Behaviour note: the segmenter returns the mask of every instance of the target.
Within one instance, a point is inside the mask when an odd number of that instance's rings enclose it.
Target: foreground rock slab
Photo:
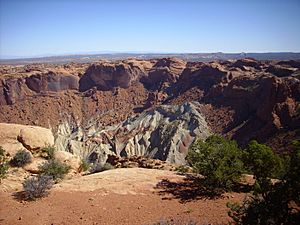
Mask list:
[[[90,191],[101,190],[102,194],[106,195],[109,193],[122,194],[126,194],[143,195],[145,191],[153,191],[159,181],[163,179],[168,179],[173,181],[177,181],[182,180],[184,176],[176,174],[175,172],[171,171],[153,169],[137,168],[119,168],[84,176],[69,180],[66,180],[58,184],[55,188],[55,190],[72,192],[79,191]]]

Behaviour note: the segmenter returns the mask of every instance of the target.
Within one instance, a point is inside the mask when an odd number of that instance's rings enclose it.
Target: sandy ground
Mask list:
[[[245,195],[244,193],[228,193],[221,196],[212,196],[194,184],[190,178],[170,171],[136,168],[127,168],[125,169],[117,169],[104,172],[63,181],[55,186],[48,197],[32,202],[20,201],[14,197],[15,191],[4,191],[0,189],[0,224],[9,224],[13,225],[18,224],[87,224],[117,224],[132,225],[151,224],[162,219],[180,219],[185,220],[192,219],[200,224],[224,224],[231,220],[227,215],[227,210],[226,203],[229,201],[242,201]]]

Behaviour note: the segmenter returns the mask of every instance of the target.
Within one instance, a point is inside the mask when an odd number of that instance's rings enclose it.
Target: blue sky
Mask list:
[[[136,0],[54,0],[0,0],[0,56],[35,56],[51,54],[66,54],[70,53],[104,51],[125,52],[250,52],[268,52],[287,51],[300,52],[300,0],[253,0],[249,1],[237,0],[181,0],[154,0],[150,1]]]

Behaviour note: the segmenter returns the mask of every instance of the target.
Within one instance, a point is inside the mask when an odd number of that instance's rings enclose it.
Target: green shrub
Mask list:
[[[59,179],[63,179],[65,175],[69,172],[70,168],[69,166],[56,160],[49,160],[40,166],[39,169],[42,175],[51,176],[54,181],[58,181]]]
[[[6,178],[7,172],[9,168],[9,163],[7,162],[1,162],[1,159],[0,162],[0,183],[2,179],[5,178]]]
[[[176,168],[175,170],[180,173],[188,173],[189,171],[189,167],[182,165],[181,165],[177,167]]]
[[[300,218],[300,141],[297,141],[292,143],[294,149],[291,156],[287,171],[282,180],[274,184],[263,186],[261,192],[254,192],[253,196],[247,199],[240,205],[236,203],[230,203],[226,206],[230,207],[229,216],[238,224],[254,225],[259,224],[275,225],[277,224],[294,225],[299,224]]]
[[[244,150],[243,159],[244,163],[247,169],[252,172],[256,181],[255,184],[255,191],[260,192],[267,187],[264,186],[269,186],[271,182],[271,178],[277,177],[283,169],[282,163],[282,159],[276,154],[275,154],[271,148],[263,144],[259,144],[258,142],[254,140],[249,143],[247,148]]]
[[[94,163],[92,167],[91,168],[90,172],[93,173],[102,172],[108,170],[114,169],[114,166],[109,163],[102,164],[100,163]]]
[[[90,170],[88,169],[92,166],[91,165],[87,160],[83,159],[82,159],[80,167],[80,171],[85,171]]]
[[[42,150],[42,153],[46,154],[45,158],[48,159],[54,159],[54,155],[55,151],[56,151],[54,147],[50,146],[46,146],[48,147],[44,147]]]
[[[5,151],[1,145],[0,147],[0,157],[4,157],[5,155]]]
[[[9,164],[7,160],[5,155],[5,151],[2,147],[1,145],[0,148],[0,183],[2,179],[6,177],[7,172],[9,168]]]
[[[205,183],[210,187],[215,188],[219,188],[225,190],[230,190],[235,183],[239,181],[243,170],[243,164],[241,160],[241,152],[236,142],[235,141],[227,140],[220,136],[213,135],[208,138],[204,141],[200,140],[196,141],[191,147],[186,158],[188,163],[193,167],[194,171],[205,176]]]
[[[26,199],[31,200],[35,200],[35,199],[44,197],[48,195],[50,189],[52,188],[53,184],[53,180],[51,176],[47,176],[41,175],[42,176],[34,177],[30,177],[26,179],[23,183],[23,189],[25,193],[26,197]]]
[[[15,155],[11,161],[11,164],[14,166],[18,167],[22,167],[32,162],[32,156],[30,152],[26,150],[19,150]]]

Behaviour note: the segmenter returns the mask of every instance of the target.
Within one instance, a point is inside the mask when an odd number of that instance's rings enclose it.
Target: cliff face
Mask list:
[[[57,92],[67,90],[78,90],[79,86],[79,77],[74,75],[63,75],[52,72],[48,72],[50,73],[44,74],[33,75],[31,76],[26,78],[25,81],[26,84],[29,89],[37,93],[46,92]]]
[[[131,63],[122,62],[116,63],[112,63],[104,62],[106,63],[95,64],[91,65],[87,70],[83,76],[81,77],[79,89],[81,91],[85,91],[95,87],[99,90],[106,91],[112,90],[117,87],[126,88],[130,86],[142,76],[145,72],[145,68],[140,67]]]
[[[79,86],[79,76],[85,67],[81,65],[76,68],[69,68],[70,64],[63,67],[52,68],[54,65],[49,66],[41,64],[37,66],[30,66],[30,65],[21,67],[19,66],[14,67],[2,66],[0,70],[0,105],[12,105],[25,100],[29,97],[39,94],[49,95],[49,92],[60,92],[70,90],[78,90]]]
[[[300,127],[299,110],[299,97],[300,83],[297,78],[282,78],[266,75],[252,78],[246,77],[238,77],[234,79],[226,86],[222,86],[214,87],[206,97],[206,101],[213,102],[217,105],[227,105],[234,109],[235,112],[233,121],[231,123],[227,128],[228,133],[235,139],[241,143],[245,144],[252,139],[257,139],[260,141],[265,141],[269,137],[273,135],[277,132],[283,129],[292,130]]]
[[[80,64],[48,65],[40,64],[29,66],[1,66],[0,71],[0,122],[17,123],[50,127],[55,133],[62,134],[61,127],[66,125],[71,131],[60,145],[72,152],[72,145],[78,140],[71,137],[81,135],[71,130],[82,130],[84,140],[76,144],[87,146],[87,143],[93,143],[88,148],[96,148],[100,146],[118,155],[130,155],[135,154],[146,155],[174,162],[182,162],[183,154],[196,135],[188,125],[182,120],[182,116],[192,120],[196,115],[195,111],[201,115],[201,123],[196,123],[192,126],[200,126],[204,133],[214,132],[235,138],[241,145],[245,144],[251,139],[257,139],[262,142],[266,142],[277,147],[286,145],[291,139],[299,136],[300,118],[300,73],[298,61],[258,61],[251,59],[205,63],[195,62],[187,62],[174,58],[146,60],[131,59],[112,62],[102,61],[92,64]],[[93,128],[100,144],[91,139],[87,134],[91,132],[89,126]],[[186,107],[193,109],[186,117]],[[172,134],[168,140],[164,136],[166,132]],[[129,118],[136,116],[135,122]],[[176,126],[172,123],[172,119],[176,122]],[[191,104],[185,102],[196,102]]]

